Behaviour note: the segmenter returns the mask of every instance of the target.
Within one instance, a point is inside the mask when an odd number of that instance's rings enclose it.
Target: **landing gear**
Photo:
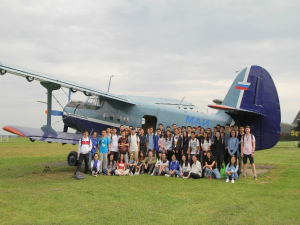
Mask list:
[[[78,161],[77,158],[77,152],[75,151],[71,151],[68,156],[67,159],[68,165],[71,166],[77,166]]]

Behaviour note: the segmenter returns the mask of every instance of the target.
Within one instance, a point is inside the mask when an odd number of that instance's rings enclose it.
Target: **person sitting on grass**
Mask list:
[[[153,152],[151,151],[149,151],[149,157],[146,158],[144,162],[145,166],[145,170],[147,170],[149,175],[153,172],[156,162],[156,157],[153,157]]]
[[[231,183],[234,183],[238,178],[237,172],[239,167],[237,164],[235,156],[234,155],[231,159],[230,163],[227,164],[226,169],[226,182],[228,183],[231,178]]]
[[[124,155],[122,154],[121,154],[119,159],[117,163],[117,170],[115,170],[115,175],[118,176],[125,176],[129,174],[129,169],[126,169],[126,164],[124,159]]]
[[[214,174],[215,178],[219,180],[220,178],[221,180],[221,177],[219,172],[217,168],[216,167],[216,162],[213,157],[212,153],[210,151],[208,152],[207,153],[207,158],[206,156],[205,167],[204,165],[203,170],[205,169],[206,174],[208,177],[208,179],[212,179],[212,174]]]
[[[187,176],[188,176],[191,169],[190,165],[186,157],[186,155],[183,155],[182,157],[182,161],[180,167],[180,177],[187,178]]]
[[[172,156],[172,160],[170,164],[170,172],[169,172],[171,177],[177,176],[180,177],[180,169],[179,162],[176,158],[176,156],[174,153]],[[176,129],[175,130],[176,132]]]
[[[144,174],[144,161],[145,159],[144,152],[141,152],[137,163],[135,175]]]
[[[152,177],[155,173],[155,170],[158,169],[158,171],[162,162],[162,153],[163,155],[162,151],[159,151],[158,153],[158,157],[156,162],[155,167],[151,175]]]
[[[106,175],[111,176],[115,174],[116,165],[116,161],[114,161],[114,156],[115,155],[111,154],[109,159],[107,169],[104,169],[103,168],[102,173]]]
[[[128,161],[127,165],[129,169],[129,175],[132,176],[133,176],[133,175],[135,172],[136,165],[136,161],[135,161],[133,153],[132,154],[131,152],[130,157]]]
[[[202,168],[200,163],[197,159],[197,157],[198,156],[194,155],[193,154],[192,159],[193,162],[191,170],[188,176],[187,177],[188,179],[192,178],[193,179],[197,179],[201,178],[202,174]]]
[[[94,158],[91,162],[91,168],[92,176],[97,177],[97,174],[101,173],[101,163],[99,159],[98,161],[98,154],[96,153],[94,154]]]
[[[163,175],[161,176],[165,175],[169,176],[169,161],[167,159],[166,154],[165,152],[162,156],[162,160],[160,164],[160,167],[159,168],[155,170],[155,175]]]

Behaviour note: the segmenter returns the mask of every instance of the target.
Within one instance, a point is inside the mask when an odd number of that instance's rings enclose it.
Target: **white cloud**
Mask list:
[[[106,90],[110,74],[116,75],[112,80],[111,91],[117,94],[141,95],[182,99],[197,105],[205,113],[214,98],[223,99],[236,75],[236,71],[253,64],[265,67],[273,77],[278,90],[282,111],[282,121],[291,122],[300,107],[297,89],[300,79],[298,75],[300,54],[300,16],[299,12],[300,6],[299,1],[221,1],[178,1],[103,1],[99,2],[79,1],[2,1],[0,5],[2,13],[0,24],[1,29],[0,44],[0,60],[56,76],[79,82],[89,81],[91,86]],[[1,117],[0,127],[9,124],[15,124],[39,127],[45,123],[45,105],[35,101],[46,99],[45,90],[36,82],[29,83],[23,78],[7,75],[0,77]],[[55,93],[65,105],[66,96],[60,91]],[[83,95],[77,94],[73,97],[84,99]],[[54,102],[54,108],[60,109],[58,104]],[[63,125],[58,125],[59,130]]]

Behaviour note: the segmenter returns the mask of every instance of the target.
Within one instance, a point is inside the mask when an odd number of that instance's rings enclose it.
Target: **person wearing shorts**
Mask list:
[[[252,171],[254,176],[254,180],[257,180],[256,170],[254,162],[255,143],[255,137],[250,132],[250,126],[246,126],[245,129],[246,134],[241,138],[241,155],[243,159],[244,168],[243,169],[243,179],[247,178],[246,177],[247,165],[247,159],[249,158],[250,163],[252,168]]]

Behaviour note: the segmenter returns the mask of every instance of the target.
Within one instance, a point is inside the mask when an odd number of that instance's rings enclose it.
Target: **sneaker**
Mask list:
[[[212,179],[211,175],[210,177],[209,175],[208,179]]]
[[[153,173],[150,175],[153,176],[155,174]]]
[[[139,175],[139,172],[136,172],[135,175]]]
[[[187,179],[187,177],[183,177],[183,179]]]
[[[96,175],[95,174],[95,171],[92,171],[92,176]]]
[[[227,178],[226,181],[227,184],[229,182],[229,178]]]
[[[165,175],[166,177],[170,177],[170,175],[166,174]]]
[[[93,176],[97,177],[97,174],[96,174]]]
[[[243,179],[246,179],[246,175],[243,175]]]
[[[257,176],[254,176],[254,180],[257,180]]]
[[[234,178],[233,180],[232,178],[231,183],[235,183]]]

